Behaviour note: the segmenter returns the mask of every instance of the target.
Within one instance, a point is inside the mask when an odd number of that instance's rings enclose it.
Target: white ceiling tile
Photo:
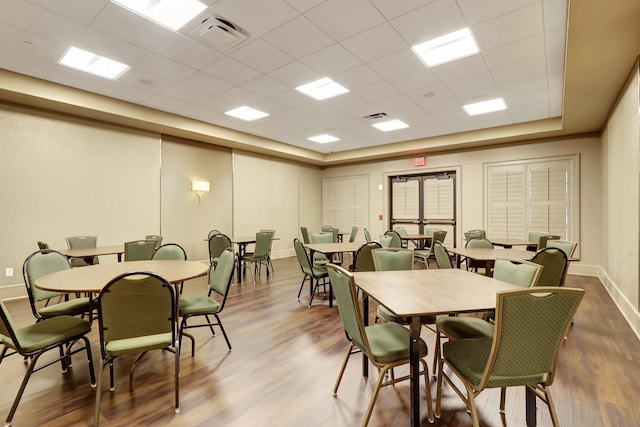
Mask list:
[[[391,1],[387,0],[370,0],[385,18],[389,20],[425,5],[425,0],[395,0]]]
[[[382,77],[388,79],[402,75],[410,72],[424,70],[425,66],[412,51],[407,49],[377,60],[371,62],[369,65],[374,71]]]
[[[119,82],[125,82],[128,84],[133,85],[154,93],[162,91],[171,86],[174,82],[164,79],[153,73],[148,73],[140,69],[132,68],[122,75],[116,80]],[[108,90],[108,84],[107,87],[102,89],[103,91]]]
[[[74,46],[111,59],[130,65],[136,62],[145,56],[147,51],[140,47],[129,43],[125,41],[94,29],[88,29],[77,40]]]
[[[422,70],[416,71],[399,76],[388,80],[390,83],[400,91],[405,92],[410,92],[418,90],[426,86],[430,86],[436,84],[438,81],[437,77],[430,70],[424,69]]]
[[[264,38],[267,42],[277,46],[286,53],[297,59],[301,58],[328,46],[332,44],[333,40],[322,31],[303,16],[299,16],[284,24],[265,35]],[[296,37],[291,37],[293,33]]]
[[[307,18],[337,41],[339,41],[384,22],[384,18],[368,0],[328,0],[304,14]]]
[[[381,82],[354,90],[355,93],[360,96],[367,101],[371,102],[375,102],[377,100],[386,98],[397,95],[398,91],[389,82]]]
[[[57,0],[53,1],[49,0],[29,0],[29,2],[52,11],[53,12],[84,24],[90,25],[98,14],[109,2],[109,0],[94,0],[90,1],[82,0]]]
[[[243,46],[229,55],[233,58],[246,65],[262,72],[267,73],[294,61],[292,57],[263,40],[259,39]]]
[[[60,65],[57,64],[51,68],[51,72],[47,75],[46,80],[81,89],[93,92],[98,92],[108,83],[107,79]]]
[[[239,106],[249,106],[255,108],[254,104],[263,98],[255,93],[242,88],[236,86],[224,91],[217,94],[217,96]],[[269,113],[267,110],[263,112]]]
[[[160,110],[170,112],[180,113],[188,104],[185,102],[175,98],[161,94],[155,94],[150,97],[144,100],[141,104]]]
[[[511,65],[490,70],[496,84],[500,85],[533,78],[545,75],[547,72],[547,61],[543,58],[538,58],[531,61],[521,62]]]
[[[261,73],[256,70],[238,62],[229,57],[225,57],[201,70],[206,73],[224,80],[236,85],[244,83],[261,75]]]
[[[544,26],[545,30],[560,29],[558,28],[566,29],[567,23],[567,13],[568,5],[566,0],[543,0],[542,2],[544,14]]]
[[[222,58],[222,54],[195,41],[179,33],[175,33],[159,46],[155,50],[155,52],[169,58],[195,69],[200,70],[204,68],[208,65]]]
[[[480,23],[525,7],[536,3],[540,3],[540,0],[485,0],[481,1],[475,0],[456,0],[464,15],[467,21],[470,25]],[[554,2],[566,4],[566,0],[550,0]]]
[[[327,0],[286,0],[286,2],[297,10],[297,11],[302,13],[322,3]]]
[[[438,0],[412,11],[392,20],[391,22],[395,29],[404,39],[411,46],[460,29],[466,27],[466,23],[455,2],[448,0]]]
[[[35,77],[44,79],[55,69],[56,65],[50,61],[36,56],[13,50],[0,46],[0,68],[23,74],[26,74]]]
[[[558,54],[549,55],[547,58],[547,73],[562,73],[564,69],[565,57],[564,53],[556,53]]]
[[[431,68],[432,72],[442,81],[445,82],[453,80],[457,80],[468,76],[478,74],[487,71],[487,66],[482,55],[477,54],[466,57]]]
[[[566,33],[565,29],[556,29],[554,30],[547,31],[545,37],[547,54],[555,54],[560,53],[564,54],[565,50],[566,42]]]
[[[542,6],[538,3],[531,6],[506,14],[500,16],[471,27],[475,38],[481,50],[485,50],[536,35],[542,33]]]
[[[134,64],[134,68],[141,70],[146,72],[174,82],[178,82],[193,74],[195,70],[180,63],[154,53],[150,53]]]
[[[82,24],[57,14],[49,12],[44,9],[27,2],[18,0],[4,0],[2,4],[2,13],[0,13],[0,21],[10,25],[62,43],[68,44],[82,33],[85,28]]]
[[[355,56],[364,62],[372,61],[410,48],[406,43],[388,23],[383,23],[344,40],[340,43]]]
[[[229,89],[233,86],[232,85],[222,80],[213,78],[201,72],[197,72],[184,79],[175,86],[183,89],[187,88],[209,94],[217,94]]]
[[[289,86],[291,89],[299,86],[316,80],[325,76],[324,75],[311,68],[299,61],[295,61],[281,67],[269,73],[270,76]]]
[[[285,85],[277,80],[267,75],[262,75],[245,83],[243,86],[244,87],[264,97],[271,97],[280,93],[282,93],[290,89],[287,85]]]
[[[360,60],[359,60],[345,49],[342,45],[336,43],[329,46],[302,59],[302,62],[318,72],[328,75],[339,73],[345,70],[350,69],[361,64]]]
[[[499,68],[542,57],[545,55],[544,36],[541,34],[526,39],[520,40],[494,48],[485,50],[483,55],[489,69]]]
[[[110,81],[98,92],[110,96],[114,96],[119,99],[135,103],[139,103],[155,94],[155,92],[144,88],[140,85],[133,85],[124,80],[119,79],[114,81]]]
[[[212,6],[214,12],[229,20],[244,29],[252,36],[260,36],[279,27],[285,23],[298,15],[295,9],[282,0],[221,0]]]
[[[55,63],[64,55],[69,46],[24,30],[2,23],[0,23],[0,45],[20,53],[27,55],[32,55]]]
[[[466,94],[479,90],[484,91],[487,89],[493,90],[497,94],[497,89],[492,76],[488,71],[483,73],[479,74],[462,78],[462,79],[446,82],[445,85],[448,88],[449,92],[455,96]]]
[[[335,75],[336,81],[339,81],[342,85],[351,89],[355,89],[360,87],[367,86],[382,81],[382,78],[375,72],[365,65],[360,65]]]

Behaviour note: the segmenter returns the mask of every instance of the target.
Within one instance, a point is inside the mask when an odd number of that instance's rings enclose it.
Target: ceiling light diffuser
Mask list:
[[[72,46],[59,61],[60,64],[65,66],[96,75],[114,80],[130,68],[128,65],[95,54]]]
[[[269,116],[269,114],[252,108],[247,106],[244,106],[225,112],[225,114],[234,117],[247,121],[251,121],[255,120]]]
[[[409,127],[407,124],[400,120],[396,119],[388,121],[373,124],[372,126],[380,130],[385,132],[390,131],[401,129]]]
[[[412,51],[429,67],[432,67],[449,62],[478,53],[479,49],[469,28],[465,28],[422,43],[412,47]]]
[[[187,23],[208,7],[198,0],[112,0],[112,2],[130,10],[146,18],[176,31],[183,27]]]
[[[319,143],[327,143],[340,141],[340,139],[331,135],[327,134],[321,134],[323,135],[312,136],[314,137],[309,137],[308,140]]]
[[[350,91],[329,78],[325,77],[316,81],[297,87],[296,90],[317,100],[323,100],[349,92]]]
[[[467,114],[471,116],[504,110],[507,108],[503,98],[497,98],[493,99],[476,103],[464,105],[463,108]]]

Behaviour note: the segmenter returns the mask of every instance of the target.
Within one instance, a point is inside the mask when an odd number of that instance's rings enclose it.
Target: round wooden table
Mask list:
[[[170,283],[176,283],[206,275],[209,267],[207,264],[195,261],[153,260],[135,261],[92,265],[84,267],[78,267],[49,274],[37,279],[35,283],[37,287],[45,290],[69,293],[99,293],[110,280],[121,274],[134,271],[153,272],[163,277]]]

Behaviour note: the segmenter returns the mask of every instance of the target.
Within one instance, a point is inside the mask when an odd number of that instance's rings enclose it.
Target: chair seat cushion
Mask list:
[[[371,352],[371,356],[377,363],[389,363],[410,358],[409,356],[410,330],[397,323],[391,322],[386,322],[364,327],[369,341]],[[423,356],[428,352],[426,343],[420,338],[420,355]]]
[[[42,321],[16,330],[16,336],[24,351],[29,353],[43,349],[51,345],[88,333],[91,329],[90,323],[86,320],[71,316],[59,316],[48,319]],[[16,349],[16,348],[11,338],[2,335],[2,343],[9,348]]]
[[[451,339],[475,338],[482,337],[493,337],[494,331],[494,325],[480,318],[472,317],[439,317],[436,322],[436,327]]]
[[[220,303],[211,297],[204,295],[199,296],[181,297],[179,299],[179,312],[180,316],[204,313],[217,313],[220,309]]]
[[[91,312],[91,303],[89,298],[82,297],[84,298],[77,298],[40,308],[38,312],[42,317],[47,318],[63,315],[74,315]]]
[[[105,343],[105,352],[110,356],[116,357],[124,354],[139,353],[155,349],[159,349],[173,345],[172,336],[171,331],[166,333],[156,334],[139,337],[114,340]]]
[[[422,250],[418,249],[419,250],[414,250],[414,257],[429,258],[432,254],[431,250],[429,249]]]
[[[443,356],[452,365],[475,386],[479,385],[483,375],[491,350],[493,338],[487,337],[473,338],[453,340],[443,344]],[[534,385],[544,381],[544,376],[539,374],[524,376],[511,376],[506,373],[498,373],[494,372],[489,381],[487,387],[491,388],[506,387],[524,385]],[[512,360],[514,372],[521,372],[518,360]]]
[[[379,304],[378,307],[378,315],[388,322],[394,322],[402,324],[410,324],[410,319],[402,317],[397,316],[390,310],[386,306]],[[425,316],[420,316],[420,324],[432,324],[436,322],[436,316],[432,315]]]

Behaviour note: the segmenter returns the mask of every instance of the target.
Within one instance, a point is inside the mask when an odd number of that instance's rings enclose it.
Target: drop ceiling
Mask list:
[[[504,127],[519,126],[561,119],[565,113],[568,24],[567,1],[559,0],[204,0],[209,8],[176,33],[106,0],[0,0],[0,69],[143,106],[321,154],[348,152],[411,141],[422,141]],[[469,26],[480,48],[480,53],[428,69],[410,50],[412,45]],[[59,65],[58,61],[71,45],[131,65],[130,69],[114,82]],[[349,93],[318,102],[296,91],[296,87],[327,76],[349,89]],[[508,110],[476,116],[467,116],[462,105],[499,97],[504,98]],[[221,18],[239,30],[235,36],[219,32],[202,35],[196,30],[204,19]],[[268,117],[247,123],[223,113],[244,105],[269,113]],[[410,127],[383,133],[371,125],[386,119],[401,119]],[[306,139],[325,132],[341,139],[336,142],[319,144]],[[633,0],[612,0],[631,5]],[[619,91],[621,76],[614,81]]]

